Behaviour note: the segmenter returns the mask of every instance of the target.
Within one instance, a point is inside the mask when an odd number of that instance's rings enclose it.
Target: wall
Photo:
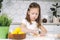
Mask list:
[[[31,2],[37,2],[41,7],[41,17],[44,18],[44,17],[48,19],[50,18],[48,17],[52,17],[52,13],[50,9],[50,7],[54,7],[51,5],[56,3],[57,2],[52,2],[40,1],[25,1],[13,0],[4,0],[3,2],[2,13],[4,13],[9,14],[7,15],[13,19],[13,22],[11,23],[20,23],[21,22],[23,18],[25,18],[28,7]],[[56,29],[57,25],[54,29],[54,26],[49,27],[51,26],[47,26],[47,28],[50,32],[51,28],[53,29],[52,33],[55,29],[58,30]],[[58,11],[59,13],[57,14],[60,14],[60,10],[59,12],[60,9],[59,8]],[[59,3],[60,5],[60,2]],[[45,27],[46,27],[46,26],[45,25]],[[56,32],[57,32],[57,31],[56,30]]]
[[[3,1],[2,13],[5,13],[9,15],[9,17],[11,17],[13,19],[13,23],[17,22],[17,23],[20,23],[22,19],[25,18],[28,7],[31,2],[37,2],[41,6],[41,15],[43,19],[45,17],[48,19],[49,19],[48,16],[50,16],[51,15],[52,16],[52,13],[50,9],[50,7],[53,7],[52,4],[55,4],[56,2],[46,2],[46,1],[19,1],[19,0],[5,0]],[[60,9],[59,10],[60,10]],[[60,11],[59,11],[60,12]],[[17,21],[18,20],[18,21]]]

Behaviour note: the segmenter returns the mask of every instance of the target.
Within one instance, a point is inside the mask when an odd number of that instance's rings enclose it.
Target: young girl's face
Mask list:
[[[39,8],[30,8],[30,11],[28,13],[30,17],[31,22],[32,21],[34,21],[38,18],[39,12]]]

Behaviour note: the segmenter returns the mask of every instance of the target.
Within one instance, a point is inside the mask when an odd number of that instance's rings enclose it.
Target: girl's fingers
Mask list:
[[[42,36],[46,36],[43,34],[39,35]]]

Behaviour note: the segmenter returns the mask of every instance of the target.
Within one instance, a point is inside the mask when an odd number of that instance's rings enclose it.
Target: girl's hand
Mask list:
[[[32,30],[32,32],[30,32],[34,35],[32,36],[38,36],[38,32],[36,30]]]
[[[33,34],[37,34],[37,31],[35,30],[32,31]]]
[[[46,35],[46,34],[41,33],[40,36],[42,37]]]

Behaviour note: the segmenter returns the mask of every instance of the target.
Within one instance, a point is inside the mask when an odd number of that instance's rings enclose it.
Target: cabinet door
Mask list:
[[[60,33],[60,24],[59,26],[57,25],[44,25],[44,26],[47,30],[49,33]]]
[[[48,32],[49,33],[54,33],[55,31],[54,27],[56,26],[54,25],[44,25],[44,26]]]
[[[54,27],[55,33],[60,33],[60,24],[58,27],[57,25]]]

